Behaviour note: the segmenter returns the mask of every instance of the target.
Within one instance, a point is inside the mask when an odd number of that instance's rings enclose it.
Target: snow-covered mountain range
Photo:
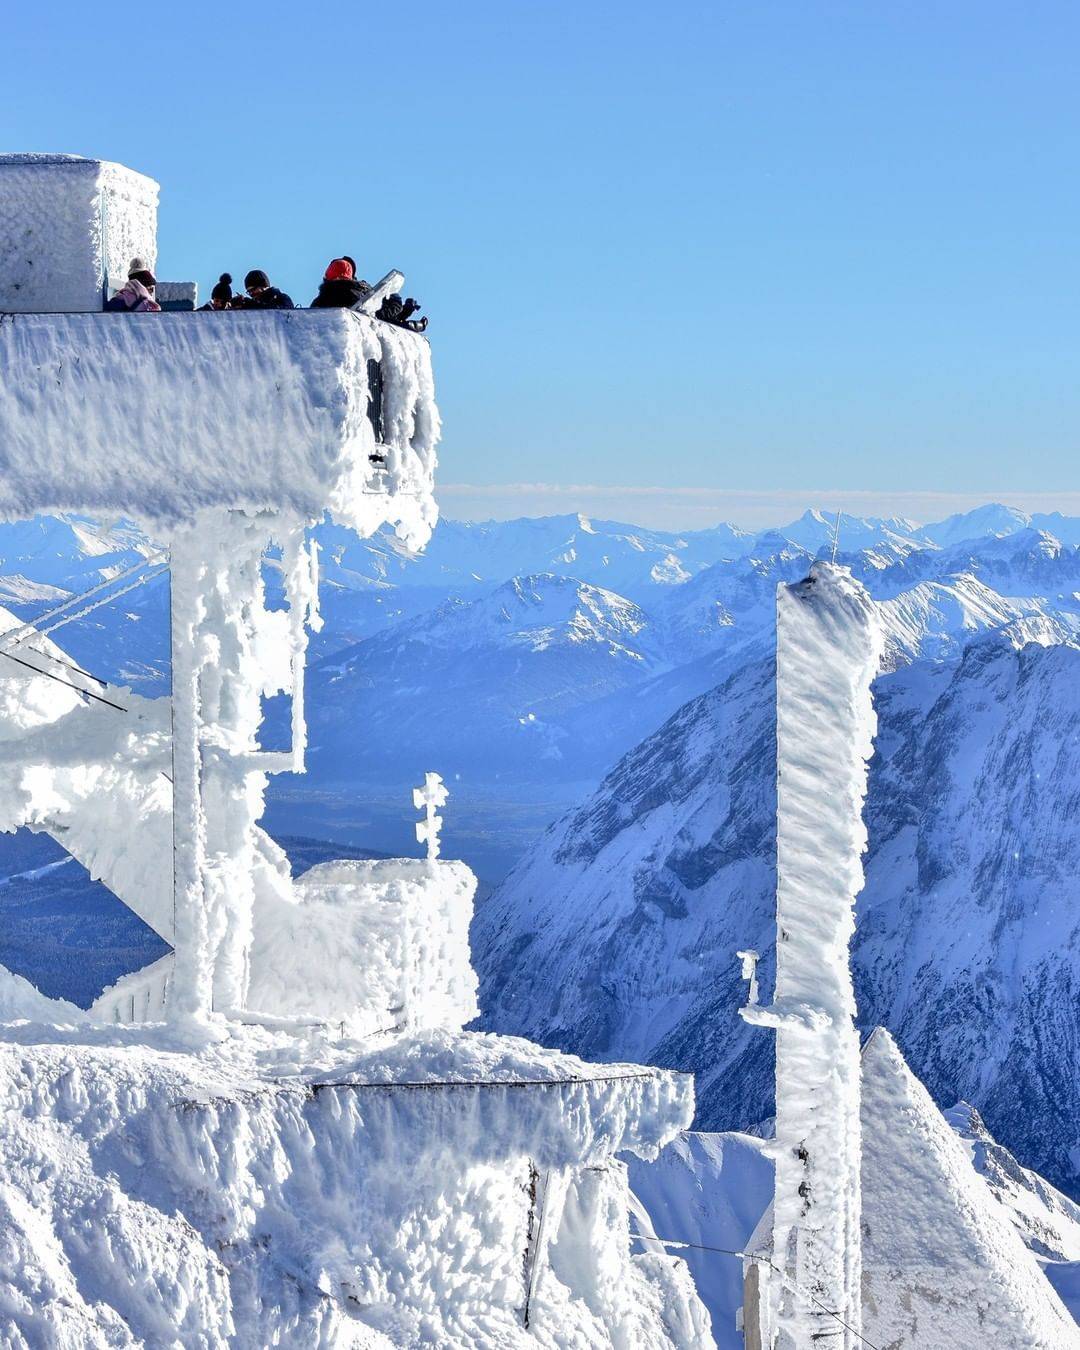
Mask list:
[[[479,914],[475,939],[490,1022],[597,1055],[629,1054],[698,1070],[701,1120],[712,1127],[744,1126],[769,1113],[770,1043],[733,1017],[742,994],[732,953],[748,943],[767,950],[771,921],[773,822],[770,665],[776,584],[803,576],[813,556],[832,549],[834,521],[810,511],[785,527],[751,534],[729,526],[681,535],[570,516],[475,525],[444,521],[420,558],[381,535],[365,542],[325,526],[321,531],[325,626],[309,681],[310,771],[273,810],[284,832],[312,835],[311,820],[373,785],[410,781],[434,767],[454,786],[450,822],[515,807],[538,790],[555,806],[583,800],[546,834]],[[1080,520],[991,506],[926,527],[903,520],[841,520],[838,555],[883,603],[890,668],[878,683],[881,735],[870,783],[871,848],[857,954],[862,1014],[892,1027],[913,1066],[943,1104],[966,1097],[1021,1159],[1076,1192],[1075,1065],[1080,1038],[1075,897],[1080,580]],[[53,519],[0,527],[0,599],[28,619],[136,564],[153,546],[132,529]],[[85,668],[149,694],[168,692],[167,588],[158,581],[56,633]],[[2,869],[6,910],[58,938],[58,968],[80,969],[90,925],[112,924],[74,867],[17,881],[30,868],[15,844]],[[338,841],[379,849],[378,832],[337,827]],[[111,933],[108,975],[132,941],[122,924]],[[537,815],[512,834],[524,854],[545,822]],[[307,792],[313,806],[296,830],[289,814]]]
[[[1080,922],[1076,903],[1080,832],[1080,647],[1070,642],[1040,646],[1024,620],[977,637],[952,661],[923,659],[884,675],[876,685],[880,727],[866,808],[871,842],[854,955],[861,1018],[891,1027],[916,1071],[941,1102],[963,1097],[979,1107],[996,1135],[1030,1164],[1073,1192],[1080,1189],[1080,1088],[1075,1071],[1080,1033]],[[587,801],[552,827],[478,915],[475,937],[488,1025],[530,1034],[593,1055],[631,1055],[694,1070],[698,1076],[699,1121],[707,1128],[742,1128],[771,1113],[771,1044],[735,1015],[744,996],[734,952],[749,946],[770,954],[773,922],[775,829],[773,669],[766,659],[742,668],[716,689],[689,703],[622,760]]]

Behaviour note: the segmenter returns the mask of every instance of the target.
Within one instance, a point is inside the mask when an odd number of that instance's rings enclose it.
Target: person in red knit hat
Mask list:
[[[334,258],[327,267],[317,295],[311,302],[311,307],[338,307],[351,308],[363,302],[372,290],[366,282],[357,278],[355,274],[355,265],[351,258]]]

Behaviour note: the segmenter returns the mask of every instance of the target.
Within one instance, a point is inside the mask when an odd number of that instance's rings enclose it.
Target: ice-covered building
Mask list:
[[[52,1000],[0,969],[0,1169],[0,1340],[4,1345],[121,1346],[557,1346],[696,1347],[708,1343],[707,1318],[680,1260],[630,1253],[623,1151],[648,1156],[690,1122],[693,1084],[683,1075],[624,1064],[597,1068],[522,1041],[464,1032],[477,1007],[467,937],[475,880],[466,865],[438,858],[437,780],[422,790],[428,857],[371,863],[329,862],[294,881],[283,853],[259,827],[268,774],[303,771],[306,632],[317,624],[317,556],[306,529],[325,515],[365,535],[386,524],[420,548],[435,522],[434,474],[439,422],[426,340],[355,311],[101,314],[108,277],[135,252],[152,263],[157,185],[120,167],[52,155],[0,160],[0,515],[71,510],[134,518],[162,544],[145,565],[172,573],[172,699],[151,702],[92,680],[48,634],[101,597],[89,594],[28,626],[0,617],[0,827],[48,831],[172,945],[173,953],[108,990],[88,1014]],[[291,746],[270,750],[261,743],[264,700],[282,692],[292,700]],[[112,576],[111,595],[140,580]]]
[[[63,154],[0,155],[0,313],[99,312],[114,286],[126,279],[129,261],[138,256],[152,271],[156,262],[156,224],[159,184],[118,164]]]

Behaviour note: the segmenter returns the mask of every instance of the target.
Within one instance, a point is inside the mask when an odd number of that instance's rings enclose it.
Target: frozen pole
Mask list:
[[[307,625],[314,623],[317,579],[314,556],[303,547],[303,523],[277,514],[222,510],[204,512],[196,522],[175,529],[171,537],[171,611],[173,682],[173,816],[175,965],[168,1005],[170,1020],[189,1028],[209,1029],[213,1013],[242,1014],[246,1007],[254,916],[257,861],[255,827],[262,814],[268,773],[302,771],[304,754],[303,677]],[[263,696],[292,683],[292,746],[288,752],[263,751],[259,743]],[[290,609],[283,625],[277,612],[267,609],[262,569],[265,554],[276,540],[283,548],[282,570]],[[269,669],[267,654],[276,647],[283,651],[290,669]]]
[[[776,1027],[776,1168],[772,1259],[787,1278],[770,1289],[777,1350],[808,1350],[815,1346],[855,1350],[861,1323],[859,1052],[849,954],[855,899],[862,886],[866,831],[862,813],[876,721],[869,689],[879,666],[881,636],[873,601],[846,568],[817,561],[805,582],[779,586],[777,604],[777,920],[775,1000],[771,1008],[746,1007],[746,1020]]]

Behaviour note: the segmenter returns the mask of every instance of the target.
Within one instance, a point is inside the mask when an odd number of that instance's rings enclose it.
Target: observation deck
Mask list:
[[[428,342],[423,337],[349,309],[125,314],[4,314],[0,319],[0,515],[20,519],[39,512],[80,511],[121,515],[139,522],[158,537],[207,510],[280,511],[306,523],[329,513],[336,522],[366,535],[390,523],[413,548],[424,545],[435,521],[434,470],[439,427]]]

